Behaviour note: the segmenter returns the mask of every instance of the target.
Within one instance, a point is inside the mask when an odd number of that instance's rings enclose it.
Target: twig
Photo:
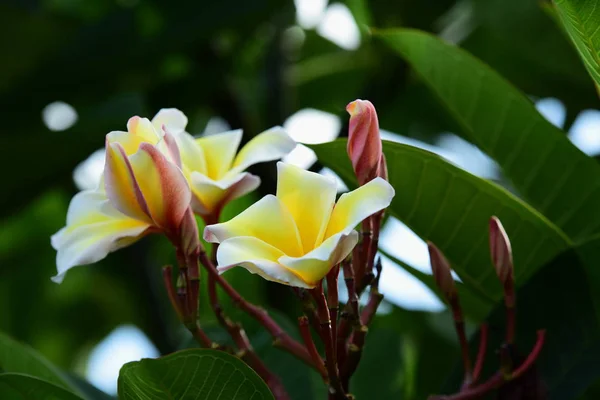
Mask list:
[[[344,390],[348,391],[350,379],[356,370],[361,359],[364,346],[365,339],[368,332],[368,328],[365,324],[356,330],[354,332],[352,336],[352,343],[349,345],[347,359],[343,366],[341,373],[341,379]]]
[[[337,358],[336,354],[337,338],[337,320],[339,307],[338,288],[338,279],[340,266],[336,264],[327,275],[327,302],[329,310],[330,319],[331,323],[331,333],[333,342],[334,358]]]
[[[457,296],[454,296],[448,299],[450,307],[451,308],[456,332],[458,337],[461,350],[461,356],[463,363],[464,372],[463,387],[469,386],[472,380],[473,373],[472,370],[472,364],[469,352],[468,343],[465,330],[465,326],[461,307]]]
[[[340,382],[337,364],[337,360],[335,356],[335,350],[333,347],[333,343],[330,317],[327,302],[323,290],[321,281],[315,289],[309,290],[315,301],[320,324],[320,335],[324,345],[326,358],[326,366],[329,378],[329,394],[330,398],[343,400],[348,399]]]
[[[271,335],[274,339],[274,345],[287,351],[310,366],[318,368],[314,363],[307,349],[301,344],[289,336],[268,314],[264,309],[260,308],[244,299],[223,277],[221,277],[213,264],[208,258],[205,251],[201,250],[199,256],[200,262],[208,272],[209,277],[213,277],[217,284],[219,284],[225,292],[232,300],[235,305],[247,313],[259,322]]]
[[[329,383],[327,371],[323,360],[318,352],[311,335],[309,327],[309,322],[307,316],[302,316],[298,318],[298,320],[300,333],[305,344],[310,354],[314,361],[315,365],[318,365],[318,370],[322,377],[325,383]]]
[[[539,356],[543,347],[545,339],[545,330],[541,330],[537,332],[537,340],[532,350],[524,362],[513,372],[507,375],[501,371],[497,372],[489,379],[484,383],[478,386],[467,388],[456,394],[446,396],[444,395],[430,396],[428,400],[473,400],[478,399],[493,390],[498,388],[508,381],[516,379],[520,377],[531,368]]]
[[[487,324],[482,324],[480,331],[480,343],[477,355],[477,357],[470,385],[475,384],[479,378],[482,369],[486,354],[487,346],[488,332],[488,328]]]
[[[344,279],[348,293],[348,302],[343,312],[342,312],[337,334],[337,359],[338,365],[344,365],[347,352],[346,346],[351,327],[358,323],[360,325],[359,303],[356,291],[353,263],[351,259],[347,259],[342,262],[341,266],[344,275]]]
[[[545,330],[539,330],[537,333],[537,340],[532,350],[529,355],[523,363],[514,371],[512,375],[512,379],[516,379],[525,373],[535,362],[539,356],[543,347],[545,340]]]

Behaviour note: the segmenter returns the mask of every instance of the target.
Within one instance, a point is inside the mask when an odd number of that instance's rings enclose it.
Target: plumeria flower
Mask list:
[[[57,282],[62,281],[67,270],[75,266],[93,263],[103,259],[109,253],[132,243],[149,232],[161,232],[188,251],[192,251],[197,237],[197,228],[190,208],[191,190],[180,168],[181,162],[175,140],[169,134],[157,129],[147,118],[132,117],[127,124],[128,132],[114,131],[106,135],[106,158],[104,172],[99,187],[95,190],[82,191],[73,198],[69,207],[66,226],[51,237],[51,244],[57,251],[57,263],[58,275],[52,279]]]
[[[342,195],[336,204],[336,180],[287,164],[278,162],[277,196],[268,195],[228,222],[207,226],[203,234],[206,241],[220,243],[217,253],[218,269],[222,273],[238,265],[271,281],[303,288],[314,288],[328,272],[351,252],[358,240],[358,234],[354,229],[363,219],[387,207],[394,196],[394,189],[383,178],[377,178],[351,192]]]
[[[280,127],[274,127],[256,136],[238,151],[242,136],[242,130],[237,130],[196,138],[186,132],[187,118],[182,112],[176,109],[162,109],[152,121],[155,126],[164,125],[175,137],[181,153],[182,170],[189,182],[193,193],[192,204],[194,212],[204,217],[218,215],[223,206],[230,201],[254,190],[260,185],[260,178],[245,171],[249,166],[262,162],[280,159],[294,149],[297,143]]]

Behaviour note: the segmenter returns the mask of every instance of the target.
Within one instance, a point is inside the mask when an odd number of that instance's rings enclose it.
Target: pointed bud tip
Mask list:
[[[358,99],[354,101],[349,103],[346,107],[347,112],[352,116],[354,116],[364,112],[365,110],[370,109],[374,110],[374,105],[370,102],[371,101]]]
[[[456,290],[453,277],[452,279],[450,263],[448,261],[441,251],[431,242],[427,240],[427,243],[433,275],[437,285],[442,292],[445,298],[449,301],[457,295]]]
[[[489,223],[489,229],[490,251],[492,262],[501,281],[505,283],[508,278],[512,279],[513,275],[513,264],[511,243],[505,230],[500,220],[495,216],[491,216]]]

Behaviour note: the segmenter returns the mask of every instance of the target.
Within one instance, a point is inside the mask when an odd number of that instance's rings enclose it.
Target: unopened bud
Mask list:
[[[355,100],[347,105],[346,109],[350,115],[349,130],[347,149],[350,158],[357,178],[360,185],[363,185],[378,176],[382,154],[382,145],[380,137],[378,121],[376,110],[371,102],[366,100]]]
[[[430,261],[434,278],[437,285],[448,302],[452,302],[456,298],[457,294],[453,277],[452,279],[450,264],[441,251],[431,242],[427,242],[430,257]]]
[[[493,216],[490,220],[489,233],[491,258],[497,274],[501,282],[505,284],[508,279],[513,280],[513,264],[511,244],[507,235],[500,221],[497,217]]]

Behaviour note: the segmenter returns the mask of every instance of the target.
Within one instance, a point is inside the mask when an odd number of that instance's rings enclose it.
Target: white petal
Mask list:
[[[274,127],[258,135],[248,142],[240,151],[236,157],[233,165],[233,169],[240,172],[252,165],[262,162],[277,160],[288,154],[296,147],[296,143],[286,132],[282,127]]]
[[[57,251],[57,268],[58,274],[52,279],[56,282],[60,282],[68,270],[75,266],[94,263],[104,258],[107,254],[131,243],[138,239],[149,228],[149,224],[127,217],[115,209],[106,198],[103,192],[80,192],[74,197],[70,205],[67,217],[68,225],[51,237],[51,244]]]
[[[277,258],[283,254],[280,250],[254,237],[236,237],[225,240],[221,243],[217,251],[218,269],[221,273],[226,271],[236,266],[240,266],[248,270],[249,272],[257,274],[267,280],[288,285],[305,288],[311,288],[305,282],[285,267],[277,262]]]
[[[168,130],[173,133],[177,132],[184,131],[188,123],[188,119],[183,112],[175,108],[163,108],[156,114],[152,120],[152,123],[158,133],[162,131],[162,126],[165,125]]]

